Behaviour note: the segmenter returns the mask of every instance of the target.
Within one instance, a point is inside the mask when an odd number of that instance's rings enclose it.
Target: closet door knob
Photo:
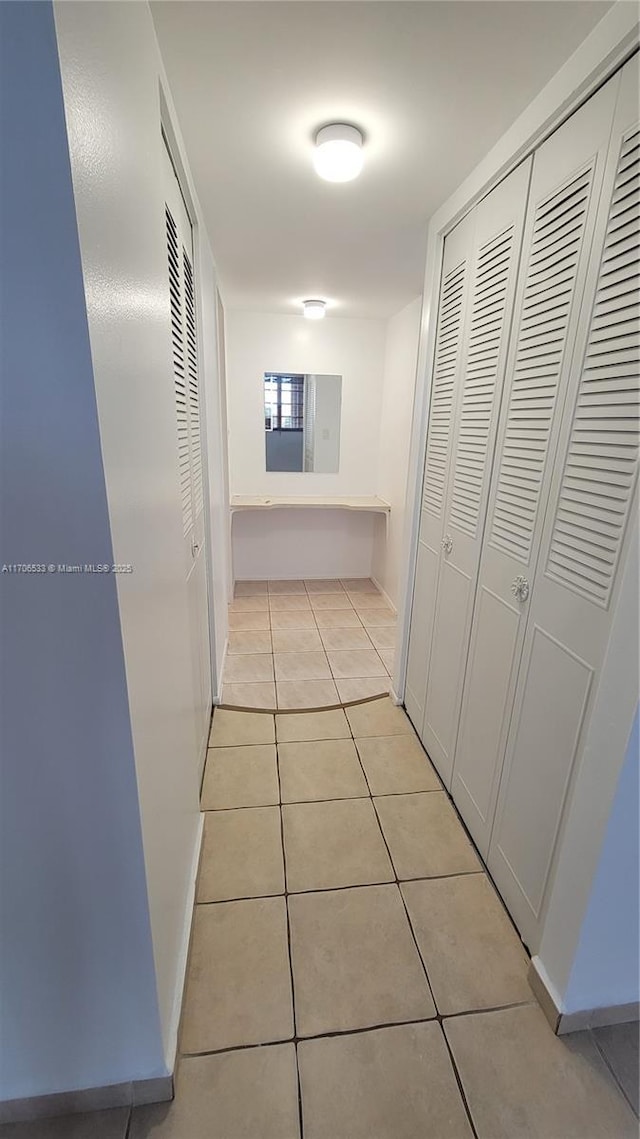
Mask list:
[[[445,554],[450,554],[453,548],[453,540],[450,535],[446,535],[442,540],[442,548]]]
[[[523,575],[518,575],[514,580],[511,587],[513,593],[517,600],[523,602],[527,600],[530,588],[528,580]]]

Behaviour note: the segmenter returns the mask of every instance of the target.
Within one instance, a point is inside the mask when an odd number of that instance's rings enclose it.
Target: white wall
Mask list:
[[[198,757],[194,741],[188,615],[177,464],[164,220],[160,92],[161,65],[148,4],[78,4],[59,1],[55,10],[110,519],[115,559],[133,564],[134,572],[117,580],[139,798],[157,988],[166,1065],[172,1068],[191,908],[191,894],[200,833]],[[210,440],[220,428],[216,406],[214,267],[204,234],[196,226],[196,259],[204,292],[200,316],[206,414]],[[213,466],[209,468],[212,495],[221,495]],[[214,565],[223,580],[224,566]],[[223,509],[213,499],[212,512]]]
[[[564,998],[565,1008],[569,1011],[634,1003],[640,1001],[640,967],[639,944],[640,917],[639,832],[639,721],[637,711],[606,832],[605,839]]]
[[[388,533],[380,526],[376,532],[373,567],[374,576],[395,606],[399,605],[399,593],[403,569],[404,539],[406,519],[407,483],[409,464],[409,447],[415,390],[417,358],[421,312],[421,297],[418,297],[388,321],[384,367],[383,393],[380,422],[379,450],[378,495],[391,504]]]
[[[0,886],[2,945],[0,956],[0,1099],[8,1100],[152,1077],[166,1072],[161,1040],[135,770],[115,578],[114,574],[2,574],[2,785],[0,791]],[[112,563],[114,555],[137,563],[127,585],[134,592],[146,583],[147,569],[137,543],[112,545],[53,16],[50,4],[4,4],[0,6],[2,105],[12,111],[2,116],[2,270],[11,286],[2,290],[2,518],[3,560],[10,563]],[[172,816],[166,812],[164,833],[171,848]],[[112,281],[114,307],[125,299]],[[101,310],[109,323],[106,290]],[[151,617],[140,599],[141,620]],[[93,278],[94,301],[101,285]]]
[[[384,525],[382,517],[366,512],[341,510],[272,508],[268,510],[235,512],[233,518],[234,568],[236,580],[251,580],[257,578],[285,579],[308,578],[368,577],[371,573],[375,530],[379,520]]]
[[[230,432],[230,493],[252,495],[367,495],[376,494],[379,423],[382,394],[386,325],[382,320],[354,320],[329,316],[317,323],[296,315],[288,316],[232,310],[226,313],[228,412]],[[341,375],[343,379],[340,470],[335,474],[265,472],[263,376],[266,371]]]
[[[329,316],[316,323],[301,317],[232,310],[226,312],[227,368],[231,494],[262,495],[373,495],[377,493],[379,427],[382,396],[386,325],[383,320],[352,320]],[[307,540],[305,547],[287,538],[291,518],[280,531],[280,518],[274,514],[235,516],[233,524],[233,560],[235,577],[349,575],[349,565],[359,564],[363,575],[371,573],[374,523],[370,520],[355,522],[355,515],[342,516],[336,511],[307,519],[298,509],[294,515]],[[267,371],[342,375],[342,406],[340,466],[337,474],[265,472],[263,375]],[[269,574],[266,570],[264,538],[271,538],[274,551]],[[351,530],[353,541],[344,545],[345,529]],[[339,549],[347,550],[343,561],[335,556]]]

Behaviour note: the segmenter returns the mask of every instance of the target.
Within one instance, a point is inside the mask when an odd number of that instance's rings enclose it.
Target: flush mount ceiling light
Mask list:
[[[363,135],[356,127],[345,124],[331,124],[320,129],[316,135],[313,162],[316,171],[323,179],[334,182],[347,182],[357,177],[362,170],[363,162]]]
[[[306,318],[316,320],[325,318],[326,302],[318,299],[309,299],[304,301],[303,302],[303,313]]]

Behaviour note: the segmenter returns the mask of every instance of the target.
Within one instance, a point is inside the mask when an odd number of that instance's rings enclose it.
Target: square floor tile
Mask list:
[[[253,683],[274,681],[273,658],[271,653],[263,654],[248,654],[228,656],[224,669],[224,683]]]
[[[234,592],[234,598],[246,596],[259,595],[267,595],[267,581],[239,581],[235,583]]]
[[[347,715],[354,737],[387,736],[402,734],[414,734],[412,726],[403,709],[393,704],[389,698],[376,701],[372,701],[361,706],[348,709]]]
[[[129,1118],[129,1107],[122,1107],[92,1112],[86,1112],[22,1122],[8,1123],[0,1126],[0,1136],[4,1139],[125,1139]]]
[[[240,654],[255,654],[272,653],[271,633],[267,631],[239,631],[229,633],[228,647],[227,652],[229,656]]]
[[[305,1139],[472,1139],[472,1133],[440,1026],[436,1022],[387,1027],[333,1038],[301,1041],[298,1048]]]
[[[395,650],[396,638],[396,630],[395,626],[383,626],[378,628],[370,628],[368,634],[374,646],[379,650]]]
[[[258,1139],[299,1139],[298,1085],[295,1048],[293,1044],[280,1044],[269,1047],[244,1049],[207,1056],[183,1057],[178,1066],[175,1100],[171,1103],[151,1105],[133,1110],[129,1139]]]
[[[341,579],[342,584],[346,591],[353,593],[360,593],[379,594],[380,591],[370,578],[355,578],[353,579]]]
[[[268,611],[262,612],[251,612],[229,613],[229,629],[232,631],[268,631],[270,628],[270,619]]]
[[[272,630],[316,630],[316,624],[312,610],[288,610],[279,612],[275,611],[271,611],[271,626]]]
[[[239,597],[229,604],[228,611],[234,614],[245,612],[267,612],[269,607],[267,594],[252,595]]]
[[[444,1029],[452,1050],[479,1139],[631,1139],[638,1136],[638,1123],[616,1085],[589,1034],[583,1032],[556,1037],[537,1004],[445,1020]]]
[[[439,1011],[443,1015],[530,1001],[531,993],[527,979],[529,959],[501,903],[485,874],[469,874],[464,876],[432,879],[403,883],[401,888]]]
[[[292,681],[277,681],[277,698],[278,708],[284,709],[307,708],[319,708],[339,704],[338,694],[333,680],[296,680]]]
[[[269,601],[269,607],[271,612],[292,611],[311,611],[311,606],[308,597],[306,593],[281,594],[270,594]]]
[[[391,627],[395,629],[397,621],[396,615],[394,611],[386,607],[380,607],[376,608],[359,606],[357,609],[358,616],[365,628],[384,627]]]
[[[349,739],[339,739],[312,742],[278,743],[278,756],[282,801],[286,803],[368,796],[368,789],[353,741]]]
[[[269,594],[291,594],[295,593],[306,594],[306,589],[303,580],[269,580],[268,587]]]
[[[373,795],[386,795],[424,791],[439,791],[443,788],[435,771],[414,733],[401,735],[364,737],[356,739],[356,745]]]
[[[388,673],[392,675],[395,665],[395,651],[391,649],[379,649],[378,653]]]
[[[276,715],[276,728],[278,742],[292,742],[328,739],[351,738],[351,734],[345,714],[341,708],[332,710],[304,713],[294,713],[286,715]]]
[[[273,653],[284,652],[298,652],[323,651],[323,645],[319,633],[315,628],[311,630],[272,630]]]
[[[311,607],[315,610],[325,610],[346,609],[353,608],[350,600],[344,592],[323,594],[319,593],[310,594]]]
[[[237,706],[238,708],[275,709],[276,705],[276,691],[274,682],[257,682],[255,683],[223,683],[222,696],[222,703],[230,707]]]
[[[397,887],[390,885],[289,896],[289,906],[297,1033],[302,1036],[433,1017],[435,1009]]]
[[[332,673],[336,679],[353,678],[365,678],[385,675],[385,668],[376,651],[372,648],[366,649],[329,650],[327,654]]]
[[[375,678],[365,678],[341,679],[335,680],[341,702],[360,701],[372,697],[385,695],[389,690],[390,681],[388,676],[382,676]]]
[[[482,866],[464,830],[444,792],[435,792],[393,795],[375,798],[375,805],[398,878],[419,878],[479,872]]]
[[[329,579],[314,579],[305,581],[306,590],[309,595],[316,593],[341,593],[345,591],[342,584],[339,580]]]
[[[640,1080],[639,1045],[640,1026],[637,1020],[628,1023],[624,1023],[593,1029],[592,1033],[597,1045],[637,1114],[640,1109],[639,1080]]]
[[[270,806],[205,812],[203,847],[197,887],[197,901],[201,903],[282,894],[284,890],[284,868],[282,846],[280,812],[278,806]]]
[[[275,668],[277,681],[322,679],[331,679],[331,673],[325,652],[320,651],[275,653]]]
[[[201,799],[201,807],[203,811],[279,804],[279,792],[275,744],[208,749]]]
[[[325,650],[371,649],[372,643],[363,626],[349,628],[321,629],[320,634]]]
[[[354,609],[351,608],[347,609],[338,609],[314,610],[317,625],[320,630],[331,628],[361,628],[362,625],[358,616]]]
[[[273,715],[269,714],[236,712],[217,708],[214,712],[209,742],[209,747],[222,747],[275,742],[275,728]]]
[[[182,1029],[181,1050],[185,1053],[211,1051],[243,1045],[290,1039],[293,1035],[293,1019],[285,899],[277,897],[196,906]]]
[[[371,801],[367,799],[349,799],[335,802],[302,803],[283,807],[283,818],[287,887],[290,892],[330,889],[338,887],[393,881],[395,877]]]

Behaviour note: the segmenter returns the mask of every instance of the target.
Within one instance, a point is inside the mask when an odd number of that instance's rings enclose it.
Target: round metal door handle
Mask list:
[[[513,593],[517,600],[522,602],[526,601],[529,595],[530,588],[528,580],[523,575],[518,575],[514,580],[511,587]]]
[[[450,535],[446,535],[442,540],[442,548],[445,554],[450,554],[453,548],[453,540]]]

